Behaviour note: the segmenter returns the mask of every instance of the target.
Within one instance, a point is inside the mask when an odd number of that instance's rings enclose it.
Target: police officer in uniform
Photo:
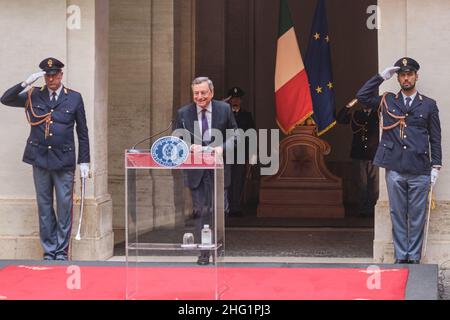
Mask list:
[[[390,211],[393,228],[393,235],[396,263],[420,263],[426,216],[427,199],[430,187],[436,183],[442,163],[441,138],[441,132],[438,107],[436,101],[423,95],[417,91],[416,84],[418,78],[419,63],[411,58],[405,57],[398,60],[393,67],[386,68],[384,71],[370,79],[357,93],[357,99],[366,105],[376,109],[381,107],[383,130],[381,138],[373,164],[386,168],[386,181],[390,205]],[[402,90],[398,93],[385,93],[382,97],[376,94],[380,85],[386,80],[390,79],[395,73]]]
[[[357,103],[356,98],[338,112],[337,117],[337,122],[341,124],[351,124],[353,136],[351,151],[351,157],[358,174],[358,188],[360,193],[359,200],[359,214],[366,217],[374,215],[374,208],[379,196],[379,168],[372,163],[378,146],[379,136],[379,119],[376,111],[364,106],[364,107],[353,112],[351,108]]]
[[[38,65],[42,71],[31,75],[25,81],[14,86],[5,92],[1,98],[1,103],[7,106],[25,108],[27,119],[31,128],[22,160],[33,166],[33,173],[39,216],[40,241],[44,252],[43,260],[68,260],[68,255],[72,224],[73,190],[76,161],[74,135],[74,127],[75,123],[78,140],[78,164],[80,164],[80,173],[82,177],[88,177],[90,157],[88,131],[84,106],[81,94],[65,87],[62,82],[64,64],[55,58],[47,58]],[[44,75],[46,85],[42,87],[28,87]],[[56,214],[53,206],[54,194],[56,195]]]
[[[238,163],[238,158],[235,153],[235,160],[231,167],[231,184],[229,190],[230,211],[229,216],[238,216],[242,215],[242,195],[244,191],[245,180],[247,176],[246,169],[249,170],[246,164]],[[231,106],[238,128],[243,130],[244,132],[249,129],[254,129],[254,125],[253,118],[251,113],[242,109],[242,97],[246,94],[240,87],[231,87],[228,92],[226,100]],[[245,160],[248,162],[249,158],[246,154]],[[241,143],[248,143],[248,141],[242,140]],[[246,153],[248,152],[248,145],[246,148]]]

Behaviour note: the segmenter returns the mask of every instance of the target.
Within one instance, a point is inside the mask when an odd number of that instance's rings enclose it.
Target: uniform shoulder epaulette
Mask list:
[[[27,91],[26,89],[26,92],[29,93],[31,92],[31,93],[35,90],[40,90],[41,88],[33,86],[34,87],[30,87]]]
[[[418,94],[418,97],[420,101],[429,101],[433,103],[434,104],[436,104],[436,100],[433,99],[426,96],[422,94]]]
[[[64,91],[67,95],[69,92],[79,93],[79,92],[70,88],[64,87]]]

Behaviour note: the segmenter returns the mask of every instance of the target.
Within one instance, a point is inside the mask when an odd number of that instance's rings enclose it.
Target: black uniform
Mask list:
[[[373,216],[375,206],[379,196],[379,169],[372,163],[378,146],[379,136],[379,119],[376,111],[369,109],[362,109],[352,112],[350,108],[343,107],[337,115],[337,121],[341,124],[351,124],[353,135],[351,153],[351,157],[354,163],[354,169],[358,175],[358,189],[360,193],[358,197],[359,210],[359,214],[363,216]]]
[[[236,148],[235,157],[234,162],[231,167],[231,185],[229,189],[230,207],[230,215],[240,215],[242,212],[242,198],[246,177],[246,164],[240,163],[239,164],[237,151],[241,148]],[[249,129],[254,129],[254,123],[252,114],[239,108],[239,110],[233,110],[233,112],[238,128],[245,132]],[[236,98],[240,98],[246,94],[240,87],[233,87],[228,92],[229,99]],[[243,139],[239,141],[246,144],[245,149],[246,152],[245,157],[245,163],[249,163],[248,146],[248,139]]]

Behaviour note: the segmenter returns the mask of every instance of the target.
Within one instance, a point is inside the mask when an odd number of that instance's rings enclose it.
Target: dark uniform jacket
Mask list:
[[[243,130],[244,132],[250,129],[254,129],[254,123],[253,118],[251,113],[247,111],[242,111],[242,109],[241,109],[237,112],[233,112],[237,125],[238,128]],[[245,158],[246,164],[249,160],[249,143],[250,143],[248,138],[244,138],[246,139],[240,139],[239,142],[241,143],[245,143]],[[238,150],[236,147],[235,151],[234,160],[234,164],[238,164],[238,156],[237,154]]]
[[[23,157],[23,161],[30,164],[44,169],[53,170],[74,170],[76,166],[76,162],[74,136],[74,126],[75,122],[79,145],[79,150],[78,163],[90,163],[90,157],[88,131],[83,101],[80,93],[74,91],[66,88],[62,89],[56,103],[52,106],[48,90],[45,86],[41,88],[34,87],[31,96],[34,114],[40,116],[51,113],[51,120],[48,127],[48,136],[45,137],[46,125],[45,123],[35,126],[31,126],[31,130],[28,138]],[[20,83],[5,92],[1,99],[2,104],[13,107],[24,107],[28,98],[27,92],[20,93],[24,90]],[[27,109],[31,122],[35,122],[39,120],[34,117],[28,108]]]
[[[351,109],[344,107],[337,113],[337,122],[341,124],[351,124],[353,135],[351,151],[351,158],[361,160],[373,160],[378,147],[379,137],[379,120],[377,112],[374,110],[368,113],[361,109],[352,113]]]
[[[438,108],[435,101],[419,93],[418,92],[408,111],[404,103],[402,94],[387,93],[386,97],[389,113],[395,116],[404,116],[405,126],[398,125],[388,130],[383,130],[382,136],[379,145],[374,161],[375,165],[399,172],[420,175],[429,175],[433,165],[442,165],[441,132]],[[362,103],[376,110],[379,107],[382,97],[378,95],[378,88],[384,80],[381,76],[376,75],[367,82],[357,93],[357,99]],[[399,120],[389,115],[387,110],[383,106],[382,111],[384,128],[396,124]]]
[[[212,107],[211,128],[217,129],[221,131],[224,139],[226,138],[226,129],[237,129],[236,121],[232,113],[231,108],[228,104],[217,100],[212,100]],[[191,134],[191,143],[199,144],[199,143],[192,133],[199,132],[200,129],[194,130],[194,124],[198,120],[196,104],[192,103],[180,108],[177,113],[177,117],[175,125],[175,129],[183,129],[188,130]],[[200,184],[205,170],[185,170],[185,185],[191,189],[197,188]],[[225,188],[229,186],[231,182],[231,174],[229,166],[225,164],[224,169],[224,186]],[[222,146],[224,150],[224,156],[227,148],[234,148],[234,138],[229,140],[218,143],[223,145]]]
[[[238,128],[243,129],[241,130],[245,131],[249,129],[254,128],[254,124],[252,116],[253,115],[249,112],[241,110],[237,112],[233,112]]]

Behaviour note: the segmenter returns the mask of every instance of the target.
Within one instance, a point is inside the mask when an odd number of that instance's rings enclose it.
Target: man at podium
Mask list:
[[[177,113],[175,129],[182,129],[187,130],[190,134],[192,140],[186,143],[191,143],[191,152],[201,152],[207,147],[211,147],[217,154],[222,155],[227,148],[234,148],[234,136],[231,140],[215,141],[212,137],[210,129],[214,129],[218,130],[222,133],[222,137],[226,137],[226,129],[237,129],[237,125],[229,105],[224,102],[213,100],[214,92],[214,86],[212,81],[206,77],[199,77],[194,79],[191,85],[193,97],[193,102],[180,108]],[[200,240],[201,228],[206,224],[211,225],[212,211],[211,207],[213,190],[213,170],[185,170],[184,175],[185,185],[190,188],[194,212],[197,216],[195,226],[195,237]],[[224,210],[226,213],[229,209],[227,192],[231,179],[229,166],[225,164],[224,169],[224,188],[225,192],[224,197]],[[197,262],[200,266],[209,264],[209,251],[202,251]],[[197,131],[201,133],[201,138],[193,133]]]

